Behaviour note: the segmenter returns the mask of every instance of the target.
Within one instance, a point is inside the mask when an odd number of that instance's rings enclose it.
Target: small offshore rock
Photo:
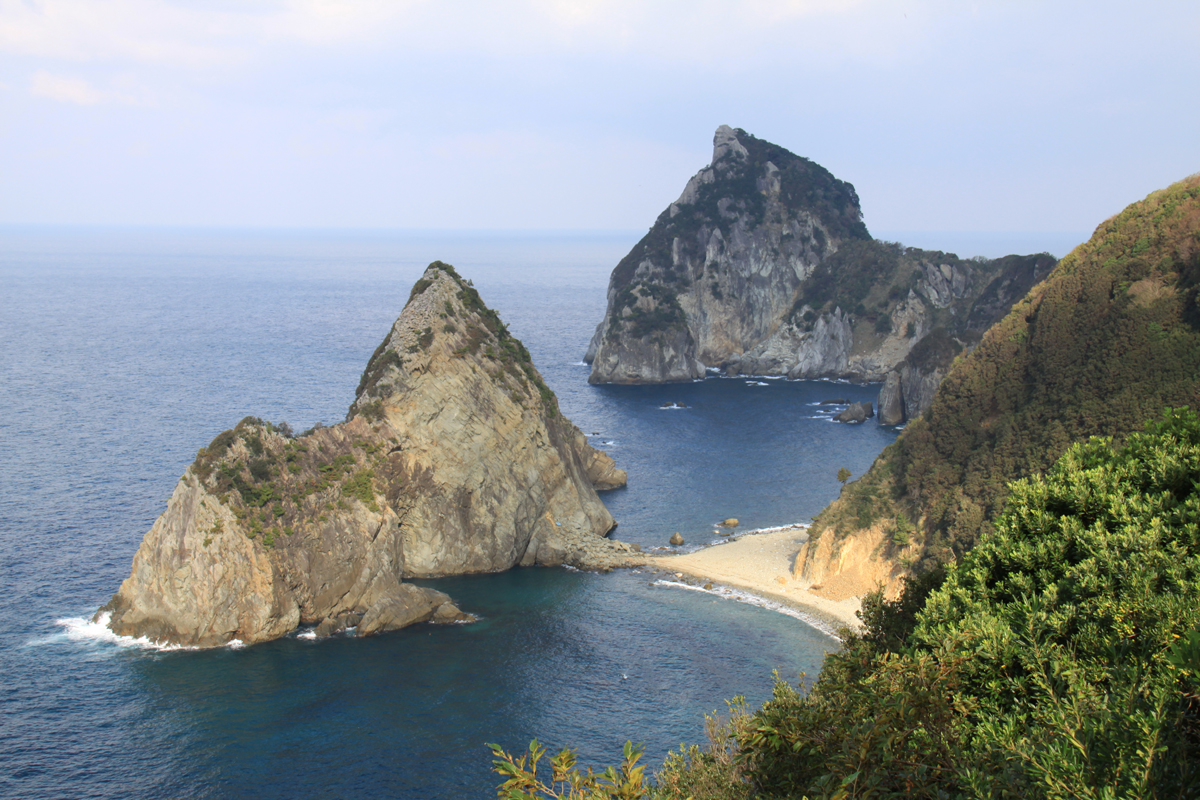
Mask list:
[[[724,527],[729,528],[733,528],[739,526],[739,520],[736,518],[728,518],[721,523],[720,524]]]
[[[833,417],[834,421],[846,423],[861,423],[867,419],[874,416],[874,411],[872,401],[862,401],[864,402],[854,403],[838,414]]]
[[[669,543],[674,546],[679,546],[684,545],[685,541],[683,537],[679,532],[675,532],[669,539]]]
[[[712,590],[713,588],[713,584],[711,583],[707,583],[702,587],[706,590]]]
[[[474,615],[462,612],[453,602],[444,602],[435,611],[431,621],[437,623],[465,622],[474,621],[477,619]]]
[[[319,638],[326,638],[338,632],[343,629],[337,620],[331,617],[327,617],[315,628],[315,635]]]
[[[820,405],[848,405],[850,400],[843,398],[837,398],[839,399],[825,400],[820,402]]]

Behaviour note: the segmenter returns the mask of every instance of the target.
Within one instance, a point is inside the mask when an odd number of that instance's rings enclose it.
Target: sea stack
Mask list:
[[[650,231],[613,270],[608,289],[606,310],[586,353],[592,383],[658,383],[701,379],[709,369],[728,375],[780,375],[792,378],[844,378],[859,381],[885,381],[927,335],[940,331],[960,352],[976,344],[983,331],[1053,267],[1055,260],[1048,255],[971,259],[874,240],[866,229],[855,189],[818,164],[740,130],[721,125],[715,133],[712,162],[690,179],[679,198],[660,214]],[[925,357],[892,378],[889,424],[896,424],[922,411],[946,368]]]
[[[164,512],[147,533],[134,558],[130,576],[96,617],[117,633],[175,644],[213,647],[236,639],[249,644],[282,636],[302,624],[318,624],[322,634],[357,625],[359,633],[374,633],[425,620],[448,621],[466,618],[445,594],[401,582],[406,578],[500,571],[519,565],[562,565],[602,569],[622,562],[632,548],[604,537],[616,525],[595,491],[624,485],[626,475],[559,412],[556,398],[533,365],[527,351],[451,266],[435,261],[415,285],[406,306],[366,366],[346,421],[292,438],[270,424],[251,417],[217,436],[184,473]]]
[[[584,359],[592,364],[591,383],[653,383],[703,378],[706,366],[721,364],[772,336],[791,309],[800,285],[823,259],[848,238],[869,239],[853,186],[838,180],[821,166],[724,124],[715,132],[712,162],[690,179],[679,198],[660,214],[652,229],[613,270],[609,285],[607,310]],[[833,325],[828,337],[836,350],[849,341],[841,313],[824,323]]]

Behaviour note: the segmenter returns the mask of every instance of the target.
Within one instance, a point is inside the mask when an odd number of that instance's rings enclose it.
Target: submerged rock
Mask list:
[[[135,554],[130,576],[98,615],[116,633],[171,643],[212,647],[236,639],[249,643],[279,637],[301,624],[317,624],[322,636],[357,625],[360,636],[426,620],[453,621],[466,618],[443,593],[402,583],[404,578],[498,571],[533,564],[608,568],[631,558],[629,546],[603,538],[616,525],[595,490],[623,486],[626,475],[559,412],[556,398],[535,369],[527,351],[452,267],[435,261],[416,284],[407,305],[367,365],[345,422],[291,438],[263,421],[249,417],[202,449]]]

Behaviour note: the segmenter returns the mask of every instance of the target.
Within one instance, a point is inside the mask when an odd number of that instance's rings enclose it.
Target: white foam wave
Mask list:
[[[306,640],[316,640],[317,638],[316,630],[310,628],[297,634],[296,638]]]
[[[777,526],[754,529],[744,531],[741,535],[779,532],[791,529],[807,529],[811,527],[811,522],[798,522],[794,523]]]
[[[55,624],[63,629],[62,633],[33,643],[36,644],[66,641],[96,645],[110,645],[125,648],[133,648],[157,651],[193,650],[198,648],[180,645],[163,644],[153,642],[146,637],[134,637],[118,635],[107,626],[112,616],[106,612],[94,620],[84,617],[69,617],[55,620]]]
[[[590,366],[587,362],[581,360],[581,361],[573,362],[572,361],[571,366]]]
[[[785,375],[757,375],[749,374],[727,375],[722,374],[720,377],[724,379],[740,379],[748,382],[755,381],[763,381],[780,380],[787,381],[790,379]]]
[[[830,637],[838,639],[835,628],[819,618],[782,603],[758,596],[746,591],[719,584],[711,584],[713,588],[709,589],[680,581],[658,579],[651,585],[672,588],[677,588],[711,595],[758,607],[794,618]]]

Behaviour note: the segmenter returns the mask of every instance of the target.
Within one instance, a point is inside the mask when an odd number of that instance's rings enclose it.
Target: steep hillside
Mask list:
[[[798,574],[819,586],[834,585],[848,565],[838,558],[846,540],[885,533],[885,544],[873,556],[891,563],[894,576],[960,557],[988,530],[1003,504],[1009,480],[1044,472],[1072,443],[1096,434],[1121,438],[1168,406],[1199,405],[1200,397],[1200,176],[1193,176],[1134,204],[1099,226],[1091,239],[1074,250],[1000,322],[989,329],[976,349],[954,365],[936,393],[930,409],[882,453],[866,476],[852,484],[815,520],[811,542],[798,561]],[[842,587],[842,591],[863,592],[871,587]]]

